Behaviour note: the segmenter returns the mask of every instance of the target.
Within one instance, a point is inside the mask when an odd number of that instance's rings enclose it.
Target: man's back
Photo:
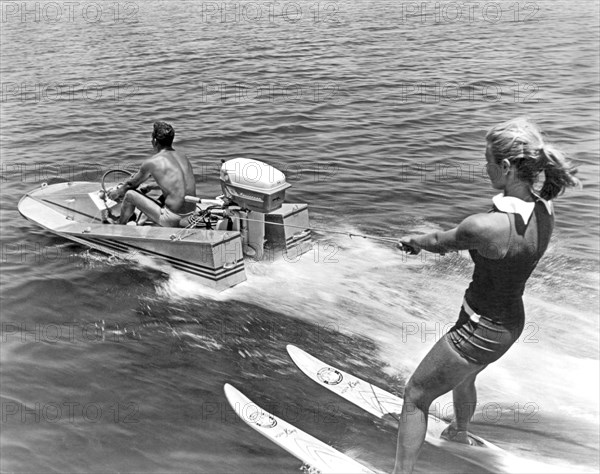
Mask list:
[[[195,179],[191,165],[188,159],[172,149],[168,150],[162,150],[147,161],[148,169],[162,191],[165,198],[165,205],[174,212],[179,213],[192,212],[195,208],[195,204],[185,202],[184,197],[187,195],[196,196]]]

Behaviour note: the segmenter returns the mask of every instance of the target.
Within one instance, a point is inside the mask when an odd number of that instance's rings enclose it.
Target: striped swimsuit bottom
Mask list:
[[[524,318],[510,325],[500,324],[484,316],[476,314],[469,306],[465,299],[458,320],[445,336],[450,344],[463,358],[480,365],[487,365],[497,360],[509,349],[522,333],[524,326]]]

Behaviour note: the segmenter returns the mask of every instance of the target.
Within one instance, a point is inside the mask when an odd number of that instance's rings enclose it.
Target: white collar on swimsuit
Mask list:
[[[493,197],[492,202],[499,211],[507,213],[515,213],[521,215],[525,224],[527,224],[533,212],[535,206],[535,202],[526,202],[516,197],[509,196],[505,196],[501,193]],[[536,195],[536,197],[544,203],[547,210],[550,215],[552,214],[552,206],[551,201],[547,201]]]

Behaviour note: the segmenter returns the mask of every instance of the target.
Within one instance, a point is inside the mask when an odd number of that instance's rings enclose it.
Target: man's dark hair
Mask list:
[[[175,132],[172,126],[168,123],[159,121],[154,123],[153,133],[152,136],[161,146],[166,147],[170,147],[174,141]]]

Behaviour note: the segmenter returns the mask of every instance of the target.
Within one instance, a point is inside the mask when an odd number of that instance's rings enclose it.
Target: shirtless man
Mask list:
[[[192,213],[195,209],[195,204],[186,202],[183,198],[187,195],[196,196],[195,180],[191,164],[188,159],[174,150],[172,144],[175,133],[171,125],[164,122],[155,122],[152,137],[152,145],[157,153],[143,163],[137,173],[118,187],[107,194],[110,199],[117,200],[123,198],[121,213],[117,224],[126,224],[137,207],[153,221],[163,227],[178,227],[181,219]],[[163,205],[139,192],[136,188],[152,176],[163,193],[164,201]]]

